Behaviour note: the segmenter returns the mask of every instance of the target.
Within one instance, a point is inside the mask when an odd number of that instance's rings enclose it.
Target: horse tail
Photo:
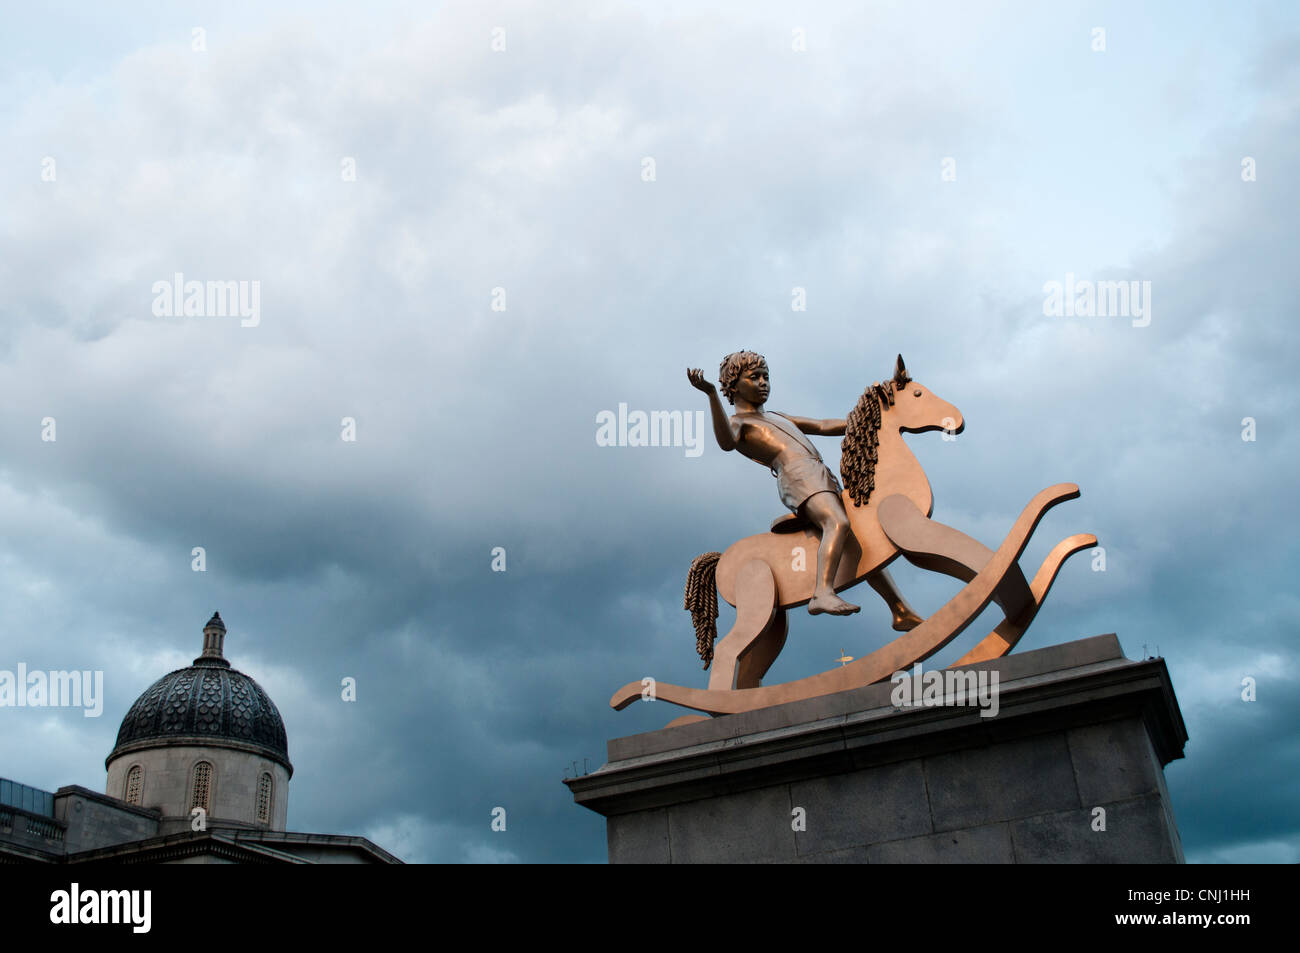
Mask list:
[[[696,634],[696,649],[704,663],[703,668],[708,669],[713,658],[714,643],[717,636],[716,621],[718,614],[718,603],[715,577],[717,564],[721,556],[721,552],[714,551],[701,554],[694,559],[689,570],[685,589],[684,608],[691,612]]]

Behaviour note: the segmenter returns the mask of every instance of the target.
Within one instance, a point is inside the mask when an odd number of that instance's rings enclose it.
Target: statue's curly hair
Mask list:
[[[720,364],[719,377],[719,382],[722,393],[733,406],[737,382],[743,373],[753,367],[766,367],[766,362],[763,356],[752,351],[743,350],[726,355]]]

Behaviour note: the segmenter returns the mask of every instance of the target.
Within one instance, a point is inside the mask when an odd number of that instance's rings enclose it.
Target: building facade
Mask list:
[[[233,668],[224,656],[225,625],[217,612],[203,628],[203,650],[190,666],[168,673],[147,689],[128,710],[106,763],[107,781],[104,795],[73,784],[52,793],[0,778],[0,862],[110,863],[401,863],[367,838],[286,831],[291,766],[284,723],[275,704],[255,680]]]

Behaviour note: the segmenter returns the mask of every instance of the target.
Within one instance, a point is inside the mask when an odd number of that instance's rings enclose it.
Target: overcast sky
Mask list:
[[[1046,517],[1024,559],[1033,568],[1063,535],[1093,531],[1106,549],[1104,573],[1081,554],[1068,564],[1021,650],[1116,631],[1129,657],[1165,656],[1191,738],[1166,774],[1188,861],[1300,861],[1296,446],[1300,16],[1294,4],[1078,3],[369,3],[4,4],[0,49],[0,668],[104,670],[106,709],[97,720],[69,710],[0,710],[0,776],[51,790],[71,782],[99,790],[122,715],[153,680],[193,659],[214,608],[227,622],[226,657],[266,688],[285,718],[292,762],[290,829],[366,835],[408,861],[604,861],[604,819],[574,805],[562,777],[603,763],[606,738],[658,728],[681,712],[660,704],[610,711],[610,692],[639,677],[704,686],[681,590],[692,557],[763,529],[784,510],[767,471],[718,447],[598,447],[595,418],[604,410],[705,410],[684,372],[746,347],[768,357],[774,410],[841,417],[901,351],[913,376],[964,412],[965,434],[909,436],[935,490],[935,517],[995,547],[1032,494],[1056,482],[1078,482],[1084,495]],[[768,683],[814,674],[890,639],[885,607],[862,586],[863,613],[843,620],[793,611],[790,640]],[[1073,279],[1150,282],[1149,317],[1044,315],[1045,284]],[[160,314],[155,286],[183,280],[258,282],[257,318]],[[895,578],[920,611],[937,610],[957,584],[902,564]],[[935,662],[953,662],[998,620],[992,609]],[[507,808],[507,831],[490,830],[493,807]],[[342,678],[357,679],[357,701],[340,699]],[[833,467],[839,439],[816,438]]]

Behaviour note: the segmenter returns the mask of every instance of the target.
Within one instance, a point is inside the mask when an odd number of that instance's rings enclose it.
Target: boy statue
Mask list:
[[[851,531],[839,481],[825,465],[815,447],[803,434],[835,436],[844,435],[847,424],[844,419],[817,420],[763,410],[769,394],[769,371],[764,357],[750,350],[727,354],[720,366],[719,381],[724,395],[737,410],[729,419],[715,388],[699,369],[687,369],[690,383],[709,397],[715,436],[722,451],[739,449],[742,454],[771,469],[778,482],[778,489],[784,506],[822,530],[817,557],[817,577],[814,595],[808,605],[808,613],[845,615],[858,612],[860,608],[840,598],[833,589],[833,581]],[[916,627],[923,620],[908,606],[885,569],[868,574],[868,582],[890,607],[895,631],[906,631]]]

